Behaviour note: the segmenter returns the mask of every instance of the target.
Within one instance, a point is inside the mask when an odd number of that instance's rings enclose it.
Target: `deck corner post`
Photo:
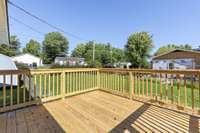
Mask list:
[[[65,77],[65,70],[63,68],[62,72],[61,76],[62,74],[61,78],[62,76],[61,85],[61,93],[62,99],[65,99],[65,87],[66,89],[65,84],[65,80],[66,82]]]
[[[100,89],[100,72],[98,68],[97,75],[97,88]]]
[[[129,98],[132,99],[132,95],[133,96],[132,94],[133,90],[133,84],[132,86],[133,79],[132,72],[129,72]]]

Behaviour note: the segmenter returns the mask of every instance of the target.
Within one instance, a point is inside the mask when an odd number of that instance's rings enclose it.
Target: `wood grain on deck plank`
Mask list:
[[[146,104],[136,101],[134,101],[114,95],[105,92],[99,91],[95,91],[71,97],[64,100],[60,100],[46,103],[42,105],[28,107],[26,108],[0,114],[0,133],[47,133],[62,133],[66,132],[71,133],[105,133],[107,132],[113,133],[152,132],[200,132],[200,123],[198,117],[190,116],[183,113],[179,113],[168,109],[157,107],[152,105]]]

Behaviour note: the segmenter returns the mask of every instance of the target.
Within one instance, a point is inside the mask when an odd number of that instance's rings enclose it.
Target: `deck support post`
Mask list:
[[[65,99],[65,88],[66,90],[65,84],[65,80],[66,82],[65,77],[65,71],[63,69],[61,76],[62,77],[61,84],[61,91],[62,99]]]
[[[132,72],[129,72],[129,98],[132,99],[132,95],[133,96],[132,94],[133,90],[133,84],[132,86],[133,79]]]

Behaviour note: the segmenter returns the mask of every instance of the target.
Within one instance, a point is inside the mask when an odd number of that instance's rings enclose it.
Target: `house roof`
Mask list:
[[[41,59],[41,58],[29,53],[25,53],[11,57],[13,58],[22,56],[27,55],[29,55],[39,59]]]
[[[74,57],[56,57],[55,60],[59,61],[72,60],[77,60],[81,61],[85,59],[84,58]]]
[[[151,59],[153,60],[158,59],[158,58],[171,53],[176,52],[187,52],[197,54],[199,54],[200,57],[200,51],[188,50],[176,49],[171,51],[170,51],[157,56],[155,56]]]

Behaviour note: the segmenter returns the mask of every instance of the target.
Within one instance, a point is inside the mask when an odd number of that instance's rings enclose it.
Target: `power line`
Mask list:
[[[70,36],[79,40],[87,40],[85,39],[84,39],[80,37],[69,32],[65,31],[58,27],[53,25],[54,24],[51,24],[47,21],[33,14],[21,7],[15,4],[9,0],[8,1],[8,3],[18,9],[30,16],[43,23],[54,29],[55,29],[61,32],[69,35]]]
[[[32,27],[28,25],[17,19],[15,17],[9,16],[11,19],[25,26],[33,31],[38,33],[42,35],[43,35],[45,34]]]

